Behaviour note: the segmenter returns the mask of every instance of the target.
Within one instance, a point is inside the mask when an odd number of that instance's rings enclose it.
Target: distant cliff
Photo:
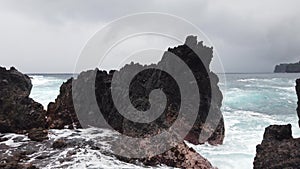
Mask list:
[[[284,64],[276,65],[275,68],[274,73],[300,73],[300,62],[298,62],[296,63]]]

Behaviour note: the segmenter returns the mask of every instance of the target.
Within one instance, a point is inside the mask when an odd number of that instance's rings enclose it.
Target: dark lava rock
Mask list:
[[[161,61],[156,64],[150,65],[128,64],[118,71],[112,70],[108,72],[96,69],[80,73],[76,79],[70,79],[60,87],[60,93],[55,102],[48,105],[47,116],[47,124],[49,128],[60,129],[66,126],[70,128],[76,128],[93,126],[95,127],[113,129],[124,135],[134,137],[147,138],[169,129],[177,120],[179,114],[179,110],[184,109],[183,113],[187,115],[196,108],[195,123],[191,124],[191,128],[184,139],[194,144],[201,144],[207,141],[211,144],[222,144],[224,137],[224,123],[222,114],[220,110],[223,96],[218,86],[218,79],[217,75],[210,71],[209,67],[213,54],[213,49],[205,46],[200,42],[198,43],[196,37],[191,36],[186,39],[186,43],[177,47],[168,49],[164,54]],[[163,164],[174,167],[187,168],[213,168],[211,164],[192,149],[188,148],[183,141],[171,149],[159,155],[152,155],[150,150],[149,158],[143,159],[138,159],[119,157],[122,161],[133,163],[137,161],[147,165],[153,166]],[[147,123],[141,123],[132,121],[122,115],[119,111],[129,112],[134,116],[135,110],[146,111],[155,106],[153,113],[161,113],[156,119]],[[199,93],[186,89],[182,90],[175,80],[170,74],[176,74],[178,79],[180,79],[188,85],[197,84]],[[132,147],[124,147],[117,143],[113,149],[115,155],[116,151],[134,148],[143,149],[146,145],[140,142],[132,143]],[[188,77],[188,73],[175,57],[180,59],[189,67],[196,81],[194,81]],[[52,148],[65,148],[67,142],[58,140],[53,144]],[[159,95],[152,95],[151,91],[158,90],[163,92],[167,98],[165,103],[164,98]],[[200,99],[197,106],[191,103],[197,99],[196,94],[200,94]],[[182,119],[179,123],[183,127],[187,126],[186,119]],[[208,138],[199,140],[200,133],[204,134]],[[181,101],[182,93],[190,96]],[[157,103],[162,103],[153,106],[150,98]],[[131,102],[124,102],[125,98],[129,98]],[[158,149],[162,145],[158,141],[157,145]],[[113,95],[112,91],[115,91],[115,98],[112,99]],[[184,101],[187,104],[183,106],[180,104]],[[133,79],[129,84],[124,82]],[[197,55],[201,56],[202,62],[199,59]],[[209,114],[211,118],[207,118]]]
[[[176,74],[182,80],[188,84],[195,83],[186,77],[188,73],[179,63],[175,58],[180,58],[189,68],[192,72],[197,82],[200,98],[197,115],[190,131],[184,139],[194,144],[201,144],[207,141],[211,144],[222,144],[224,137],[224,126],[223,117],[220,108],[222,104],[222,94],[218,86],[218,79],[217,75],[210,71],[209,66],[213,56],[213,49],[208,47],[204,46],[202,42],[197,42],[197,38],[193,36],[189,36],[186,40],[185,44],[174,48],[169,48],[158,64],[144,66],[137,64],[128,64],[119,71],[108,71],[92,70],[80,73],[76,79],[70,79],[61,86],[60,93],[55,102],[48,105],[47,116],[47,123],[50,128],[56,128],[60,129],[69,126],[69,128],[94,126],[96,127],[113,129],[123,134],[134,137],[144,137],[157,132],[154,131],[167,130],[174,123],[178,115],[178,111],[183,108],[187,114],[194,109],[196,105],[190,104],[196,99],[195,92],[190,90],[183,91],[179,91],[179,86],[170,74]],[[167,104],[157,105],[157,109],[165,111],[155,120],[147,124],[135,122],[129,120],[119,113],[120,109],[125,112],[131,108],[128,103],[123,102],[124,98],[130,98],[130,103],[136,110],[145,111],[150,109],[151,105],[149,100],[150,94],[155,89],[162,90],[167,98]],[[114,88],[117,94],[114,101],[112,98],[112,82],[116,76],[119,78],[115,81],[118,86]],[[181,107],[181,96],[182,92],[186,94],[190,97],[185,100],[188,104]],[[155,103],[163,103],[163,98],[155,95],[154,97]],[[129,86],[123,82],[129,79],[135,74]],[[199,140],[200,132],[208,137],[203,140]],[[117,109],[115,101],[120,103]],[[209,110],[211,118],[207,119]],[[162,68],[167,71],[157,71]],[[137,74],[137,70],[144,70]],[[201,57],[202,63],[197,57]]]
[[[140,162],[147,166],[155,166],[164,165],[177,168],[186,168],[197,169],[195,168],[202,169],[214,169],[210,162],[199,154],[193,149],[188,147],[185,143],[181,143],[176,146],[162,154],[147,158],[141,159],[126,158],[122,157],[117,157],[119,160],[124,161],[129,163],[133,163]]]
[[[65,140],[62,140],[61,139],[54,141],[54,143],[52,144],[52,148],[57,149],[61,149],[67,147],[67,144]]]
[[[4,159],[4,158],[1,159],[0,166],[1,169],[39,169],[31,163],[21,162],[25,160],[25,161],[28,160],[27,156],[25,156],[31,154],[27,152],[18,151],[20,152],[15,152],[14,151],[13,156],[8,157]]]
[[[18,133],[22,133],[27,131],[33,128],[45,128],[46,121],[45,120],[45,112],[42,105],[29,98],[29,96],[32,86],[30,79],[28,76],[21,73],[12,67],[9,71],[4,68],[0,67],[0,132],[3,133],[11,132]]]
[[[36,128],[32,129],[28,132],[28,135],[29,139],[33,140],[31,141],[36,141],[40,142],[44,140],[47,140],[48,138],[48,131],[42,128],[34,129]]]
[[[256,146],[256,156],[254,160],[254,169],[278,169],[289,168],[294,169],[299,168],[300,160],[300,138],[294,139],[292,136],[291,125],[289,124],[287,125],[272,125],[266,128],[263,140],[261,144]]]
[[[0,142],[3,142],[8,140],[8,138],[0,138]]]
[[[297,114],[299,119],[298,123],[300,128],[300,79],[297,79],[296,82],[296,91],[298,100],[297,104],[298,104],[297,110]]]
[[[78,119],[74,109],[72,95],[72,83],[73,79],[69,79],[67,82],[63,83],[61,87],[60,88],[60,93],[55,101],[55,103],[49,103],[47,111],[47,124],[49,128],[56,129],[62,129],[66,127],[70,129],[79,128],[81,128],[81,126]]]
[[[292,136],[291,125],[289,124],[287,125],[272,125],[266,128],[263,138],[264,141],[271,141],[275,140],[277,141],[281,141],[285,139],[290,139],[294,138]]]
[[[13,166],[19,168],[25,168],[31,164],[40,168],[78,168],[78,163],[87,163],[91,162],[90,159],[93,159],[95,163],[100,162],[96,166],[87,168],[102,168],[100,163],[108,157],[108,161],[107,162],[112,164],[112,167],[120,168],[124,164],[120,164],[117,159],[128,163],[132,163],[138,166],[157,166],[166,165],[171,167],[188,168],[195,168],[210,169],[214,167],[204,158],[191,148],[190,148],[184,143],[177,144],[175,147],[159,155],[150,156],[149,158],[140,159],[136,159],[120,157],[116,157],[112,151],[105,145],[116,138],[118,134],[114,132],[112,133],[108,132],[104,136],[99,134],[102,129],[95,129],[93,133],[89,132],[90,136],[86,136],[86,131],[75,137],[70,137],[66,138],[62,131],[52,131],[55,136],[57,137],[55,142],[53,137],[40,143],[33,141],[21,142],[22,145],[16,148],[14,147],[9,147],[6,149],[0,149],[0,164],[0,168]],[[75,131],[66,131],[70,133]],[[129,168],[133,168],[131,164]]]
[[[8,140],[8,138],[2,136],[6,136],[4,134],[0,134],[0,142],[3,142]]]
[[[21,164],[17,162],[13,161],[15,162],[4,163],[0,163],[0,168],[3,169],[39,169],[33,165],[29,163],[30,164]]]

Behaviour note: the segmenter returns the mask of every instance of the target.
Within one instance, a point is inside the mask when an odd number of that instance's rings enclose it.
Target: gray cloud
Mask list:
[[[222,61],[226,72],[271,72],[274,65],[280,62],[293,62],[300,59],[300,49],[298,45],[300,41],[300,11],[296,8],[300,7],[300,2],[296,0],[278,1],[267,0],[257,1],[221,1],[211,0],[207,1],[197,0],[155,0],[151,1],[129,0],[124,1],[72,0],[51,1],[39,0],[18,1],[14,0],[1,0],[0,5],[0,47],[1,65],[7,66],[14,65],[25,72],[72,72],[81,50],[89,38],[104,25],[114,19],[130,14],[140,12],[160,12],[169,13],[187,19],[200,28],[210,38]]]

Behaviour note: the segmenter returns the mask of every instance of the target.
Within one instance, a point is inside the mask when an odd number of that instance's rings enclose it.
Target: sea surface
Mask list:
[[[219,85],[224,96],[222,110],[224,116],[226,133],[224,144],[219,146],[201,145],[200,146],[188,145],[193,147],[202,155],[207,158],[212,164],[220,169],[248,169],[253,168],[253,162],[256,151],[256,145],[261,143],[265,127],[274,124],[292,124],[294,137],[300,137],[300,129],[297,124],[298,118],[296,114],[297,99],[295,91],[295,79],[300,78],[300,74],[219,74],[220,80]],[[32,78],[33,88],[30,96],[35,100],[41,103],[47,108],[48,103],[55,100],[59,92],[60,85],[73,75],[51,75],[44,74],[40,75],[30,75]],[[103,167],[109,163],[101,159],[99,165]],[[115,168],[122,167],[116,161],[115,166],[110,166]],[[126,167],[132,168],[132,165],[128,166],[122,163]]]

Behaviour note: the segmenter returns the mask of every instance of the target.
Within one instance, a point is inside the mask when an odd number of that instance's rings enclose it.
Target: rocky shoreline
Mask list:
[[[94,165],[92,161],[118,163],[130,168],[149,166],[160,167],[193,168],[200,168],[207,169],[214,168],[210,162],[195,151],[182,142],[166,152],[146,158],[128,158],[116,155],[115,151],[128,150],[135,146],[141,149],[145,148],[142,143],[136,143],[129,147],[123,147],[117,144],[117,147],[113,147],[118,141],[120,133],[135,136],[145,137],[159,134],[161,129],[167,129],[174,121],[177,116],[176,105],[171,105],[165,115],[151,126],[153,130],[146,130],[147,135],[141,132],[139,124],[133,123],[119,116],[107,98],[111,94],[109,91],[113,75],[118,74],[126,79],[128,73],[132,72],[137,68],[149,68],[138,64],[125,65],[120,71],[101,71],[97,69],[83,72],[75,79],[71,78],[61,85],[60,92],[55,101],[49,104],[46,111],[43,106],[29,97],[32,86],[30,77],[21,73],[13,67],[8,70],[0,66],[0,168],[10,169],[15,168],[35,169],[40,168],[65,168],[69,167],[88,168],[93,168]],[[223,118],[207,140],[199,140],[199,132],[208,132],[212,129],[207,126],[202,126],[210,105],[214,111],[214,117],[222,116],[220,109],[222,101],[222,94],[218,87],[218,77],[209,70],[208,74],[203,73],[205,67],[209,67],[212,54],[212,48],[208,48],[197,42],[195,37],[189,37],[186,42],[210,58],[194,75],[204,84],[200,90],[203,97],[202,106],[199,110],[196,122],[185,140],[196,145],[207,142],[213,145],[222,144],[224,137],[224,122]],[[286,125],[272,125],[266,128],[262,142],[256,148],[256,156],[253,163],[255,169],[265,169],[298,168],[300,163],[300,138],[293,138],[290,124]],[[135,86],[137,93],[133,98],[143,98],[144,92],[137,86],[144,85],[143,78],[163,79],[150,84],[164,87],[164,85],[171,86],[166,92],[173,98],[175,103],[179,96],[173,94],[176,90],[176,86],[172,83],[172,79],[168,79],[167,75],[148,72],[142,76],[138,77]],[[183,58],[187,56],[192,58],[194,54],[185,44],[168,50]],[[216,89],[219,99],[209,100],[211,95],[208,91],[208,75],[212,77],[210,86]],[[300,127],[300,79],[297,79],[295,88],[298,99],[297,113]],[[107,112],[105,121],[99,121],[96,115],[98,106],[108,105],[103,110]],[[170,55],[166,54],[156,66],[167,65]],[[92,91],[98,96],[93,104],[86,104]],[[78,101],[83,105],[73,105],[74,93]],[[134,102],[136,107],[143,108],[143,102]],[[124,93],[120,92],[120,97],[124,97]],[[93,76],[97,81],[93,84]],[[87,128],[83,125],[95,126]],[[187,60],[193,64],[194,60]],[[72,89],[78,89],[75,93]],[[160,123],[164,120],[168,123]],[[95,85],[93,89],[90,85]]]
[[[61,85],[60,92],[55,101],[49,104],[46,111],[43,106],[29,97],[32,86],[30,77],[21,73],[13,67],[8,70],[0,66],[0,168],[10,169],[15,168],[35,169],[40,168],[65,168],[69,167],[86,168],[92,168],[96,165],[92,162],[104,162],[118,163],[130,168],[150,166],[159,167],[193,168],[214,169],[211,163],[183,142],[177,144],[169,150],[158,155],[151,155],[147,158],[129,158],[117,155],[115,151],[125,151],[135,147],[142,149],[146,148],[144,144],[138,142],[127,148],[117,144],[120,134],[125,134],[131,136],[147,137],[158,134],[172,125],[177,115],[177,104],[167,105],[168,109],[158,122],[152,123],[151,129],[129,121],[119,115],[115,108],[107,97],[111,95],[109,91],[113,75],[117,74],[125,79],[128,73],[134,72],[138,68],[146,69],[150,67],[130,63],[119,71],[101,71],[97,69],[83,72],[75,79],[71,78]],[[217,76],[211,72],[203,73],[205,68],[209,66],[212,55],[212,48],[205,47],[193,37],[189,37],[186,42],[199,52],[203,52],[208,59],[194,74],[203,85],[200,91],[203,100],[196,121],[192,129],[184,139],[196,145],[207,142],[213,145],[222,144],[224,137],[224,122],[223,117],[207,140],[198,140],[201,132],[208,133],[212,130],[209,125],[203,126],[209,108],[213,109],[215,119],[222,116],[220,109],[222,101],[222,94],[219,89]],[[290,124],[286,125],[272,125],[266,128],[262,142],[256,148],[256,156],[253,163],[255,169],[265,169],[298,168],[300,163],[300,138],[293,138]],[[146,93],[138,87],[145,85],[144,78],[162,79],[158,81],[150,81],[152,86],[164,87],[165,86],[172,86],[164,90],[173,100],[174,104],[179,99],[176,87],[165,73],[147,72],[141,76],[137,76],[137,81],[131,84],[135,87],[137,93],[131,97],[135,99],[142,98],[142,102],[134,102],[139,109],[143,109],[147,104],[147,98],[143,97]],[[195,54],[186,44],[167,50],[174,53],[191,64],[195,62],[192,58]],[[297,79],[295,88],[298,99],[297,113],[300,127],[300,79]],[[212,99],[207,86],[214,87],[220,97]],[[165,54],[160,62],[156,66],[168,65],[170,55]],[[97,116],[99,105],[104,112],[105,120],[101,121]],[[96,92],[96,102],[87,104],[92,92]],[[74,105],[74,94],[76,100],[84,104]],[[125,97],[121,87],[119,97]],[[86,128],[85,124],[95,126]],[[93,76],[97,80],[94,84]],[[154,89],[150,87],[145,91]]]
[[[286,125],[272,125],[266,128],[263,139],[261,144],[257,145],[256,150],[256,156],[254,160],[254,169],[270,169],[295,168],[299,168],[300,160],[300,138],[293,138],[292,133],[292,127],[290,123]],[[300,79],[296,79],[296,91],[298,98],[298,103],[297,112],[299,119],[299,127],[300,125]]]
[[[92,151],[95,156],[108,156],[105,158],[115,158],[128,163],[139,164],[147,166],[156,166],[163,165],[180,168],[200,168],[207,169],[214,168],[207,160],[183,142],[171,149],[161,154],[141,159],[133,159],[116,156],[106,145],[98,145],[102,142],[107,143],[119,137],[111,131],[105,136],[101,136],[102,132],[113,128],[117,132],[131,136],[147,137],[158,134],[162,130],[167,130],[178,116],[177,105],[180,95],[176,95],[176,86],[167,75],[161,72],[147,72],[136,79],[132,84],[136,90],[131,97],[136,108],[143,109],[147,106],[147,92],[160,87],[170,97],[173,104],[167,104],[164,114],[149,126],[142,126],[137,123],[133,123],[119,115],[109,98],[110,94],[110,87],[113,74],[120,74],[120,77],[126,78],[128,73],[140,67],[147,68],[149,67],[136,64],[126,65],[119,71],[105,71],[95,70],[83,72],[75,79],[70,79],[61,86],[60,93],[55,101],[49,104],[46,112],[42,105],[29,98],[32,85],[29,77],[19,72],[14,67],[9,70],[0,67],[0,134],[0,149],[1,155],[0,168],[25,168],[29,169],[46,167],[51,163],[57,163],[57,156],[64,154],[55,168],[67,167],[72,160],[76,160],[74,156],[84,152]],[[201,102],[195,124],[184,139],[194,144],[201,144],[208,142],[213,145],[222,144],[224,137],[224,121],[220,109],[222,102],[222,94],[219,89],[217,76],[208,69],[212,58],[212,49],[205,46],[200,42],[198,43],[196,37],[191,36],[186,39],[186,44],[168,50],[161,61],[155,66],[167,66],[170,71],[175,70],[169,52],[178,56],[194,69],[194,75],[200,85]],[[215,130],[211,125],[213,120],[205,124],[206,117],[211,108],[215,119],[221,119]],[[99,106],[103,110],[106,121],[99,121],[97,115]],[[96,93],[96,103],[87,103],[90,92]],[[100,137],[84,138],[85,130],[92,131],[89,136],[100,134]],[[199,140],[199,136],[202,131],[208,135],[208,140]],[[152,78],[148,83],[148,88],[138,88],[146,85],[143,78]],[[201,56],[204,63],[200,64],[194,59],[197,55]],[[215,90],[219,97],[212,99],[211,88]],[[101,130],[91,129],[79,129],[88,125],[96,127]],[[73,105],[74,98],[79,100],[83,104]],[[5,133],[14,133],[21,134],[16,137]],[[126,96],[121,88],[119,97]],[[94,74],[96,78],[96,85],[91,79]],[[181,78],[185,78],[185,72],[180,72]],[[143,148],[142,143],[136,143],[139,148]],[[19,143],[11,148],[8,144]],[[65,136],[62,131],[72,133]],[[191,101],[195,98],[191,97]]]

